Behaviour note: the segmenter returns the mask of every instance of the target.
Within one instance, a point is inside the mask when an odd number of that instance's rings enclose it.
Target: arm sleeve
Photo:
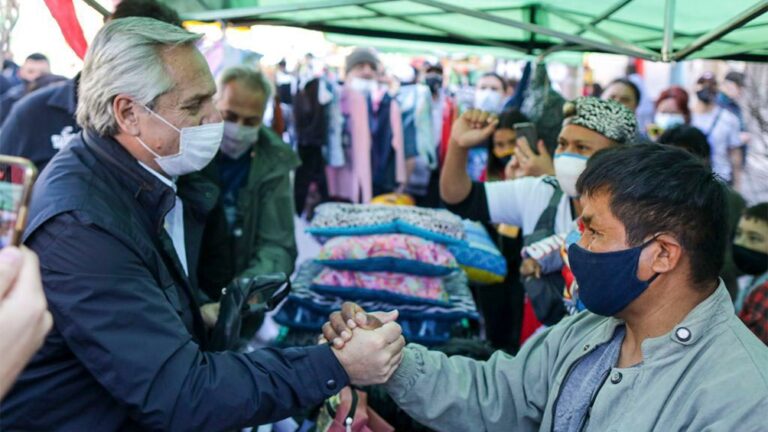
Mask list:
[[[483,183],[473,182],[469,195],[462,201],[456,204],[452,204],[444,203],[447,209],[457,215],[467,219],[482,222],[489,222],[490,218],[488,209],[489,205],[486,194],[486,190]]]
[[[131,418],[149,430],[224,430],[274,421],[321,402],[347,384],[348,378],[328,346],[284,350],[264,349],[248,354],[230,352],[212,353],[201,351],[184,325],[179,314],[188,313],[170,293],[176,291],[174,286],[161,287],[140,256],[130,247],[111,234],[90,223],[77,213],[67,213],[50,220],[33,234],[27,243],[40,257],[44,288],[54,320],[68,347],[81,363],[115,400],[126,407]]]
[[[293,272],[297,255],[293,216],[295,206],[290,178],[290,174],[286,173],[260,187],[257,211],[261,212],[259,216],[256,236],[257,240],[252,249],[253,256],[244,275],[251,276],[275,272],[283,272],[289,275]]]
[[[549,329],[542,334],[529,341],[515,358],[500,351],[495,354],[486,363],[459,356],[448,357],[443,353],[432,351],[417,345],[409,345],[406,349],[403,362],[386,386],[387,390],[397,404],[419,422],[437,430],[538,430],[549,396],[551,366],[556,356],[556,345],[545,340]]]
[[[487,197],[489,215],[491,223],[502,223],[524,227],[524,219],[526,211],[536,212],[537,219],[543,209],[539,208],[541,203],[545,204],[552,194],[545,196],[534,197],[534,188],[541,178],[529,177],[519,179],[485,183],[485,189]]]

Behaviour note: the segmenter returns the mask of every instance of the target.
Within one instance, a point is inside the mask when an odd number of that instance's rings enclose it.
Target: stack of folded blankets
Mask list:
[[[506,270],[503,259],[496,248],[499,260],[491,259],[493,247],[473,248],[468,241],[467,228],[473,226],[447,211],[402,206],[364,205],[331,203],[320,205],[308,231],[324,243],[317,259],[301,265],[294,280],[292,293],[276,316],[277,322],[292,329],[319,332],[331,313],[340,309],[343,301],[354,301],[368,311],[387,311],[398,308],[400,314],[399,323],[407,340],[428,345],[439,345],[450,339],[455,330],[479,318],[469,289],[466,270],[492,282],[501,277],[497,272]],[[474,263],[484,263],[481,269],[457,262],[457,254]]]

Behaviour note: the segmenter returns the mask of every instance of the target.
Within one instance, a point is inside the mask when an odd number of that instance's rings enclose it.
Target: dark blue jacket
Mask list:
[[[0,128],[0,154],[25,157],[35,163],[41,171],[51,159],[80,129],[75,120],[75,115],[77,104],[77,87],[79,76],[58,85],[53,85],[36,91],[23,98],[15,104]]]
[[[206,335],[193,293],[197,282],[186,277],[163,226],[164,216],[174,204],[174,192],[146,170],[116,141],[89,133],[79,135],[52,160],[37,182],[32,201],[30,222],[24,240],[39,256],[45,290],[55,327],[0,407],[0,430],[120,431],[124,430],[213,431],[238,428],[278,420],[314,405],[338,391],[348,383],[348,377],[327,345],[285,350],[263,349],[250,354],[205,352]],[[184,206],[186,244],[190,274],[195,274],[205,216],[217,199],[218,189],[198,173],[178,179],[178,194]]]

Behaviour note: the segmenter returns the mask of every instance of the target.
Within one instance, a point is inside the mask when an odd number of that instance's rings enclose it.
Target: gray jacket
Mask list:
[[[644,362],[632,368],[614,368],[595,398],[589,422],[584,429],[590,431],[767,431],[768,425],[768,349],[736,318],[726,287],[722,283],[716,292],[698,306],[669,334],[643,341]],[[402,364],[387,385],[387,389],[396,402],[416,420],[441,431],[548,431],[552,429],[554,409],[562,384],[573,365],[596,346],[609,341],[621,320],[584,312],[568,318],[529,341],[515,358],[498,351],[488,362],[479,362],[461,357],[449,357],[417,345],[408,345]]]

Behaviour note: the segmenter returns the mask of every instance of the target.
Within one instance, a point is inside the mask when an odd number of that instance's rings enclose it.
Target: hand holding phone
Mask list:
[[[28,215],[28,207],[33,184],[37,174],[35,166],[27,159],[16,157],[0,155],[0,248],[8,246],[20,246]]]

